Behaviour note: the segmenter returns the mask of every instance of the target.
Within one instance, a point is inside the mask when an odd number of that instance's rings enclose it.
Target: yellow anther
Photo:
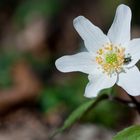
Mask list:
[[[125,54],[124,55],[125,50],[126,49],[120,46],[117,46],[112,44],[106,43],[108,44],[103,45],[103,47],[97,51],[96,61],[99,65],[101,69],[102,67],[103,72],[107,74],[108,75],[112,75],[112,73],[117,72],[121,72],[123,68],[122,67],[124,62],[124,58]]]
[[[97,53],[100,55],[104,54],[103,53],[103,49],[99,49]]]

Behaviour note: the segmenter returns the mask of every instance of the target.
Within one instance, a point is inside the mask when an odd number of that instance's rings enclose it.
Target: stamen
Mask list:
[[[123,67],[125,55],[125,48],[121,47],[121,45],[116,46],[116,45],[111,44],[107,43],[108,44],[103,45],[103,47],[97,51],[96,61],[99,65],[101,69],[102,67],[103,73],[105,73],[110,76],[114,73],[121,73],[119,72],[123,71]]]

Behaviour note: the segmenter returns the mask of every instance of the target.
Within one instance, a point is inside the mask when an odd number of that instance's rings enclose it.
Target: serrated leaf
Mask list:
[[[136,125],[129,127],[121,131],[115,136],[114,136],[113,140],[140,140],[140,125]]]

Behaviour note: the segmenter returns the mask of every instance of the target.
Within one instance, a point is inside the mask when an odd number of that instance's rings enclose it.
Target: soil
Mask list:
[[[21,109],[18,109],[5,115],[1,116],[0,121],[0,140],[49,140],[49,135],[57,128],[55,128],[48,126],[43,116],[40,115],[41,113],[33,109],[23,108],[19,108]],[[114,133],[113,131],[105,129],[106,128],[101,127],[91,124],[76,124],[68,131],[61,134],[58,134],[55,138],[54,136],[53,140],[111,140]]]

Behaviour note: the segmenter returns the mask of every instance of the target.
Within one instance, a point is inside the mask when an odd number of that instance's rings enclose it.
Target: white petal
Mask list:
[[[88,83],[86,88],[85,91],[85,95],[83,95],[89,98],[96,97],[99,92],[103,89],[112,87],[115,83],[117,79],[117,75],[112,76],[112,77],[107,76],[106,74],[101,73],[99,74],[98,74],[94,76],[93,76],[90,75],[89,79],[89,83]]]
[[[94,71],[97,71],[97,65],[95,61],[94,60],[95,57],[94,54],[91,54],[87,52],[82,52],[74,55],[70,55],[64,56],[58,59],[57,59],[55,64],[58,70],[60,70],[62,72],[69,72],[78,71],[83,72],[89,74],[94,73]]]
[[[117,8],[115,17],[113,23],[108,32],[108,36],[111,42],[115,44],[115,45],[119,45],[120,43],[124,48],[130,40],[130,29],[131,15],[131,11],[129,7],[123,4],[119,5],[121,6],[117,6],[119,7]]]
[[[130,42],[126,50],[126,54],[130,54],[132,61],[127,65],[125,66],[128,67],[132,67],[133,66],[139,61],[140,57],[140,39],[134,39],[131,41]]]
[[[132,68],[127,70],[126,73],[121,73],[119,74],[119,78],[117,84],[121,87],[129,94],[133,96],[137,96],[140,95],[140,72],[136,66],[132,67]]]
[[[80,17],[75,18],[73,22],[73,24],[75,28],[81,37],[84,41],[86,48],[87,46],[88,51],[94,52],[98,50],[103,45],[110,42],[107,36],[96,26],[92,24],[89,20],[82,16],[78,16]]]

